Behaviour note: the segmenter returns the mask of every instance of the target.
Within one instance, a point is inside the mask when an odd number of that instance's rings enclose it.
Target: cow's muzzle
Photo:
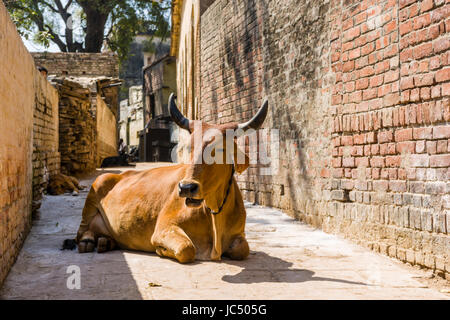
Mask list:
[[[191,207],[196,207],[200,206],[203,201],[203,199],[194,198],[197,197],[199,192],[199,184],[195,183],[191,183],[181,182],[178,185],[179,196],[182,197],[186,198],[186,206]]]

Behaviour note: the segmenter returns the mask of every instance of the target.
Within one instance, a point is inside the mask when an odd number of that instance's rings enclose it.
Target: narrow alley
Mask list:
[[[200,261],[186,265],[148,253],[117,250],[101,254],[95,252],[80,254],[75,250],[60,251],[63,240],[74,237],[81,218],[81,213],[87,193],[87,188],[77,198],[69,194],[58,196],[45,196],[41,209],[41,217],[34,225],[15,264],[8,275],[0,292],[0,299],[202,299],[206,300],[213,299],[450,299],[450,295],[441,292],[426,281],[427,273],[380,255],[333,235],[327,234],[297,221],[274,209],[246,203],[247,217],[246,232],[251,251],[250,256],[245,261],[233,261],[225,258],[220,262]],[[68,266],[80,266],[81,274],[81,289],[68,289]],[[119,172],[130,168],[109,168],[108,172]],[[93,181],[93,176],[80,182],[87,185]],[[104,171],[97,169],[97,175]]]

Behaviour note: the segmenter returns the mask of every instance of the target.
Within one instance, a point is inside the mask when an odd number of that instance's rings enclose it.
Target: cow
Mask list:
[[[79,184],[78,180],[75,177],[62,174],[57,174],[50,176],[49,181],[47,188],[47,193],[51,195],[59,195],[63,194],[67,192],[71,192],[74,194],[78,194],[79,190],[83,190],[85,187]]]
[[[113,167],[122,166],[131,166],[128,161],[128,155],[126,154],[120,154],[122,155],[108,157],[104,159],[103,160],[101,164],[101,168]]]
[[[195,161],[141,171],[127,171],[120,174],[103,174],[95,180],[88,194],[82,214],[82,220],[75,240],[81,253],[94,251],[96,246],[98,254],[118,247],[123,249],[153,252],[160,256],[172,258],[181,263],[188,263],[197,260],[220,260],[223,255],[236,260],[245,259],[249,253],[249,247],[245,235],[246,212],[241,194],[234,176],[235,171],[241,174],[249,165],[249,158],[244,153],[245,161],[235,161],[239,151],[233,139],[233,150],[223,149],[217,149],[225,154],[229,152],[234,160],[231,164],[223,162],[207,164],[200,161]],[[243,132],[261,127],[268,112],[268,104],[266,100],[253,118],[244,124],[233,123],[214,125],[201,122],[201,151],[220,140],[215,141],[218,133],[224,136],[226,131],[239,129]],[[180,128],[189,131],[192,145],[200,121],[186,119],[177,108],[173,93],[169,99],[169,110],[171,118]],[[195,160],[195,147],[190,160]],[[216,136],[206,133],[216,131]]]

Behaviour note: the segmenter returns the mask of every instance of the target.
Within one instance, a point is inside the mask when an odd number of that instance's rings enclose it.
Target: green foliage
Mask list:
[[[169,17],[171,4],[170,0],[157,1],[143,0],[4,0],[12,19],[16,25],[20,34],[26,39],[48,48],[52,41],[64,52],[99,52],[105,43],[112,51],[117,52],[122,61],[127,57],[130,44],[137,34],[147,34],[163,38],[169,37],[170,33]]]

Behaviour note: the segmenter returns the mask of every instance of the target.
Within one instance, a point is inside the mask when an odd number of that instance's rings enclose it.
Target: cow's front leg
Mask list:
[[[231,244],[228,249],[224,252],[224,255],[234,260],[242,260],[246,258],[249,254],[249,246],[247,240],[246,240],[244,235],[238,235],[231,243]]]
[[[173,258],[177,260],[181,263],[186,263],[193,262],[195,259],[196,250],[191,240],[183,230],[179,227],[175,225],[172,225],[167,227],[156,230],[152,237],[152,243],[156,249],[156,253],[161,256],[165,256]]]

